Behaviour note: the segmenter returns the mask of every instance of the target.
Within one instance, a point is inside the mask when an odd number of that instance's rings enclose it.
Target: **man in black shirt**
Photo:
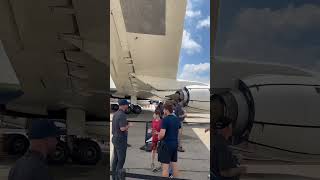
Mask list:
[[[246,173],[246,167],[242,167],[238,166],[238,161],[236,157],[232,154],[232,150],[231,149],[228,145],[229,145],[228,140],[232,135],[232,124],[230,119],[228,118],[222,117],[224,118],[220,118],[215,124],[215,127],[213,137],[213,157],[212,155],[213,161],[212,170],[213,178],[224,180],[239,180],[240,176],[241,175]]]

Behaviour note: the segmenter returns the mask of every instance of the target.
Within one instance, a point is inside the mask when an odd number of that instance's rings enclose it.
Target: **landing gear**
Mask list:
[[[100,146],[96,142],[89,139],[77,139],[74,144],[72,156],[72,160],[82,165],[94,165],[98,163],[101,158],[102,151],[101,150]]]
[[[49,155],[48,160],[50,164],[55,164],[60,165],[66,163],[70,155],[70,151],[67,145],[68,144],[62,141],[60,139],[57,144],[55,152],[53,154]]]
[[[28,149],[30,144],[28,140],[25,136],[21,135],[10,135],[8,141],[8,153],[12,155],[23,155]]]
[[[119,105],[117,104],[111,104],[111,110],[114,111],[118,111],[119,107]]]
[[[131,104],[130,106],[129,104],[128,111],[127,109],[126,114],[130,114],[131,112],[136,114],[140,114],[142,112],[142,108],[138,105]]]
[[[102,152],[100,146],[95,141],[88,139],[82,139],[78,138],[80,139],[74,139],[72,146],[73,150],[71,151],[66,142],[62,141],[59,140],[58,145],[57,143],[56,151],[52,154],[50,155],[48,159],[50,164],[61,165],[67,162],[70,157],[74,163],[84,165],[95,165],[100,161]]]
[[[85,131],[86,112],[81,108],[70,108],[68,109],[67,110],[67,120],[66,118],[67,135],[65,139],[68,147],[71,151],[71,157],[73,161],[74,162],[85,165],[94,165],[98,163],[101,158],[102,152],[100,147],[98,143],[88,138],[87,137],[86,139],[87,135]]]
[[[142,108],[138,105],[133,105],[133,112],[136,114],[140,114],[142,112]]]

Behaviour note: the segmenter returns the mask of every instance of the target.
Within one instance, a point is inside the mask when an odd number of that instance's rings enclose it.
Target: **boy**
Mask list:
[[[151,167],[152,171],[156,171],[159,169],[155,168],[154,162],[155,156],[155,155],[157,152],[158,136],[158,135],[160,131],[161,126],[161,122],[160,118],[161,112],[159,110],[155,110],[155,112],[153,116],[152,125],[152,160]]]

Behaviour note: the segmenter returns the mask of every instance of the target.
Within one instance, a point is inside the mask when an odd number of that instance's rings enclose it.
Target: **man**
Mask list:
[[[113,180],[117,180],[121,178],[118,177],[120,171],[122,170],[125,162],[126,156],[128,136],[128,129],[133,125],[130,123],[128,123],[127,118],[126,112],[128,108],[129,103],[128,101],[124,99],[120,99],[118,102],[119,106],[119,110],[113,115],[112,124],[112,133],[113,137],[112,138],[112,142],[114,147],[113,160],[112,162]]]
[[[162,121],[161,128],[159,135],[159,140],[161,140],[161,144],[159,148],[158,157],[158,158],[162,165],[162,176],[164,177],[168,177],[169,175],[169,166],[170,164],[173,170],[173,177],[178,177],[179,173],[177,165],[178,153],[177,151],[178,147],[178,136],[181,126],[179,120],[173,113],[173,104],[168,102],[167,101],[164,105],[164,113],[165,117]]]
[[[54,152],[56,147],[57,141],[57,137],[59,134],[59,130],[55,125],[53,121],[47,120],[36,120],[32,122],[31,127],[29,133],[30,144],[30,148],[23,157],[19,159],[16,163],[11,169],[9,173],[8,180],[50,180],[52,179],[49,174],[48,167],[46,163],[46,159],[49,154]]]
[[[241,175],[246,173],[246,168],[244,167],[239,167],[237,158],[232,154],[232,150],[229,148],[228,144],[228,140],[232,135],[232,124],[230,119],[225,117],[222,117],[218,119],[218,120],[215,124],[215,130],[213,136],[213,143],[214,141],[213,148],[213,165],[211,166],[213,170],[213,177],[216,177],[217,179],[228,180],[238,180],[240,176]]]
[[[175,103],[175,107],[174,112],[175,114],[178,118],[181,124],[181,129],[179,134],[178,143],[178,151],[181,152],[185,152],[185,151],[182,146],[182,139],[183,123],[186,116],[186,114],[182,107],[182,104],[177,101]]]

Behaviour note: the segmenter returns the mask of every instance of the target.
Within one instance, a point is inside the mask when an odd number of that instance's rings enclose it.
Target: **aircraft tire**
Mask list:
[[[13,136],[9,137],[9,141],[8,145],[9,145],[8,153],[11,155],[23,155],[28,149],[30,144],[28,139],[25,136],[21,135],[11,135]]]
[[[134,105],[133,108],[133,112],[136,114],[140,114],[142,112],[142,108],[138,105]]]
[[[112,103],[111,108],[113,111],[117,111],[119,109],[119,105],[115,104],[113,104]]]
[[[70,153],[70,151],[67,145],[68,144],[62,141],[60,139],[57,144],[55,152],[53,154],[49,155],[48,160],[50,164],[54,164],[59,165],[65,164],[68,160]]]
[[[87,139],[82,139],[84,140],[80,140],[79,143],[77,155],[77,160],[79,164],[84,165],[95,165],[100,161],[102,152],[100,146],[94,141]]]

